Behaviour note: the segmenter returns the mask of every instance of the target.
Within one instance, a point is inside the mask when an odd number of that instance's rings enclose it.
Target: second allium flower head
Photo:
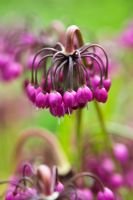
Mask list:
[[[31,81],[26,86],[26,91],[29,98],[38,108],[49,108],[52,115],[59,117],[72,113],[72,111],[86,106],[88,102],[95,100],[99,102],[106,103],[108,96],[108,92],[112,83],[108,77],[108,58],[106,53],[104,49],[100,46],[96,44],[83,44],[82,36],[78,27],[74,25],[68,28],[66,32],[65,39],[66,43],[64,47],[62,44],[58,43],[55,48],[44,48],[37,52],[33,60],[32,71],[32,76]],[[36,67],[36,59],[40,58]],[[52,59],[50,63],[48,58]],[[41,78],[39,82],[40,76]],[[43,65],[40,64],[43,63]]]
[[[79,173],[74,176],[66,183],[62,183],[60,180],[61,177],[59,177],[57,168],[54,165],[52,169],[51,169],[46,165],[41,165],[34,167],[28,163],[23,166],[21,174],[17,176],[12,177],[12,179],[8,181],[4,181],[0,184],[9,183],[9,185],[6,194],[5,200],[63,200],[67,199],[72,200],[93,200],[97,195],[97,200],[115,200],[115,197],[112,191],[108,188],[103,185],[100,179],[93,174],[87,172]],[[92,189],[84,188],[78,188],[77,184],[77,180],[86,177],[87,179],[87,177],[92,179],[98,183],[99,187],[99,191],[95,193],[90,190]]]

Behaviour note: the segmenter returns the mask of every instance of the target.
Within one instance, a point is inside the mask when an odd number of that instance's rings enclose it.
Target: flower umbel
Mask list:
[[[63,183],[59,180],[60,178],[57,169],[54,165],[52,169],[51,169],[46,165],[40,165],[35,168],[31,166],[28,164],[23,167],[22,172],[22,176],[20,173],[18,177],[13,176],[15,178],[9,181],[4,181],[0,182],[1,184],[4,183],[9,183],[9,185],[8,189],[6,193],[6,200],[26,200],[30,199],[41,200],[62,200],[67,199],[74,200],[78,199],[83,200],[92,200],[94,196],[98,196],[97,197],[98,200],[102,200],[106,199],[115,200],[115,197],[112,191],[104,186],[99,178],[93,174],[88,172],[82,172],[75,175],[71,178],[69,180],[67,183]],[[98,183],[99,187],[99,191],[98,193],[94,193],[87,187],[83,188],[78,186],[78,180],[80,180],[87,177],[92,179]],[[26,167],[30,167],[31,172],[32,170],[32,175],[27,177],[25,171]],[[82,181],[83,185],[85,184],[83,179]]]
[[[82,36],[78,27],[74,25],[68,28],[66,34],[65,40],[66,42],[65,47],[60,43],[57,44],[55,48],[44,48],[37,52],[34,58],[32,66],[32,76],[31,81],[26,88],[27,94],[30,100],[39,108],[49,108],[52,115],[59,117],[69,114],[74,110],[79,108],[86,107],[87,103],[95,99],[99,102],[106,103],[108,96],[108,92],[112,83],[108,77],[108,58],[106,53],[104,49],[100,46],[96,44],[87,44],[83,45],[83,41]],[[43,62],[44,63],[41,68],[35,67],[37,58],[41,57],[40,61],[38,62],[38,66]],[[98,55],[99,50],[103,54],[102,57]]]

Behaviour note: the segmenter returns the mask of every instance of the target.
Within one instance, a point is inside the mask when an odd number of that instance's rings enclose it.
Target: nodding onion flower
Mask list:
[[[87,172],[82,172],[75,175],[71,178],[65,183],[60,182],[57,168],[54,166],[51,170],[48,166],[44,165],[40,165],[35,168],[27,164],[25,164],[22,171],[22,176],[21,174],[18,176],[11,179],[13,180],[7,181],[2,181],[0,182],[1,184],[5,183],[9,183],[9,185],[8,189],[6,193],[5,200],[62,200],[66,199],[73,200],[93,200],[94,196],[98,196],[97,197],[98,200],[115,200],[115,197],[113,193],[110,189],[106,188],[98,177],[91,173]],[[78,179],[80,180],[86,178],[88,177],[92,179],[97,183],[99,187],[99,191],[95,193],[88,188],[89,187],[84,188],[78,186]],[[26,172],[26,168],[31,168],[27,170],[29,170],[32,172],[29,177]],[[83,185],[84,185],[86,181],[84,180],[82,181]]]
[[[29,98],[38,108],[49,108],[52,115],[59,117],[72,113],[72,111],[86,106],[88,102],[95,100],[99,102],[106,103],[108,96],[108,92],[112,83],[108,77],[108,58],[106,53],[104,49],[100,46],[96,44],[83,44],[82,34],[77,26],[73,25],[73,26],[68,27],[65,37],[65,47],[60,43],[57,44],[55,48],[44,48],[37,52],[33,60],[32,69],[31,82],[28,83],[26,87],[26,91]],[[36,61],[39,57],[40,59],[37,63],[36,67]],[[99,50],[102,54],[102,56],[99,55]]]

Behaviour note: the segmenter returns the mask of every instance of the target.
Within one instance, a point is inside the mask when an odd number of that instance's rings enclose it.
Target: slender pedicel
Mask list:
[[[75,176],[70,179],[70,183],[73,182],[75,182],[77,179],[85,177],[89,177],[95,180],[98,184],[101,191],[104,191],[104,186],[102,182],[97,176],[92,173],[88,172],[82,172],[75,175]]]
[[[95,47],[97,47],[101,49],[104,54],[104,55],[106,59],[106,65],[104,66],[106,66],[105,70],[106,68],[106,72],[105,75],[106,73],[106,78],[108,78],[108,67],[109,63],[107,54],[103,47],[97,44],[92,44],[88,45],[87,47],[84,47],[86,48],[82,50],[81,53],[83,53],[90,48]]]

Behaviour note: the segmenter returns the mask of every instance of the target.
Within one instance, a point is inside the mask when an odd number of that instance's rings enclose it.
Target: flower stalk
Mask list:
[[[69,27],[68,28],[66,32],[66,42],[65,51],[70,54],[72,54],[75,50],[74,44],[75,40],[76,40],[78,44],[78,48],[82,47],[84,45],[84,41],[83,40],[82,35],[79,28],[77,26],[73,25]],[[80,171],[81,169],[81,164],[82,148],[82,109],[78,109],[80,110],[77,110],[76,115],[76,151],[77,157],[76,155],[77,167],[78,165],[77,170]]]
[[[24,147],[27,140],[33,137],[41,138],[49,144],[50,148],[51,148],[55,155],[55,161],[57,164],[58,170],[60,175],[63,175],[69,173],[70,169],[71,171],[71,166],[66,157],[60,144],[54,135],[47,131],[46,131],[39,129],[31,129],[23,133],[20,137],[16,146],[15,153],[15,158],[18,164],[20,162],[22,151]]]
[[[84,42],[83,41],[82,35],[79,28],[75,25],[73,25],[69,27],[68,28],[66,32],[66,42],[65,51],[68,53],[73,53],[75,51],[74,44],[74,38],[78,43],[78,47],[79,47],[83,46]]]
[[[106,127],[105,121],[103,115],[103,114],[99,105],[96,101],[94,101],[94,105],[96,110],[97,116],[99,120],[98,119],[102,132],[103,138],[105,142],[104,145],[105,143],[105,148],[109,150],[109,152],[112,148],[111,140],[109,136],[108,131]]]

